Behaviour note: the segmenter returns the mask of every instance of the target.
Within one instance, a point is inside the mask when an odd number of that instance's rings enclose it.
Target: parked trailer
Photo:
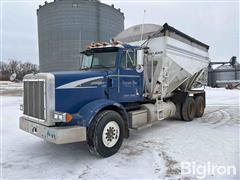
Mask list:
[[[96,153],[103,157],[107,157],[116,153],[120,148],[124,138],[129,137],[129,129],[139,130],[154,125],[154,122],[173,117],[186,121],[190,121],[203,115],[205,106],[205,94],[204,90],[193,90],[192,87],[195,83],[200,83],[199,79],[207,67],[209,62],[208,53],[209,46],[194,39],[170,26],[166,24],[163,26],[154,26],[154,32],[147,24],[144,31],[142,25],[134,26],[135,32],[131,42],[126,43],[113,40],[111,43],[92,43],[87,50],[82,52],[83,56],[81,71],[73,72],[64,72],[31,74],[24,76],[24,103],[21,107],[24,113],[20,118],[20,128],[45,140],[58,144],[86,141],[91,151]],[[129,28],[122,33],[118,37],[128,34]],[[135,38],[140,35],[141,39]]]

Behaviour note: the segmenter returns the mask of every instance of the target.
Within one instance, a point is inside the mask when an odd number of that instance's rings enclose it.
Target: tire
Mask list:
[[[196,105],[194,99],[191,97],[187,97],[185,100],[185,101],[182,106],[182,117],[184,121],[192,121],[194,119],[196,112]]]
[[[175,117],[176,119],[181,120],[182,118],[182,111],[181,113],[182,104],[180,103],[176,103],[176,110]]]
[[[197,96],[195,99],[196,108],[196,112],[195,117],[202,117],[204,113],[205,105],[205,101],[203,96]]]
[[[95,154],[99,155],[103,157],[107,157],[111,156],[117,152],[120,148],[122,144],[124,136],[124,122],[122,118],[119,113],[116,112],[111,110],[105,110],[97,114],[93,121],[94,121],[89,129],[88,134],[88,143],[90,151]]]

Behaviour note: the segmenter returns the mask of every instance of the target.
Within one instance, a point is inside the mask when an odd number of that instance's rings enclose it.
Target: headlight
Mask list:
[[[53,115],[55,122],[71,122],[72,118],[73,119],[72,115],[68,113],[54,112],[54,115]]]
[[[54,119],[58,119],[58,114],[54,114]]]
[[[62,115],[58,115],[59,120],[63,121],[61,120],[65,119],[62,117],[66,115],[64,114]]]

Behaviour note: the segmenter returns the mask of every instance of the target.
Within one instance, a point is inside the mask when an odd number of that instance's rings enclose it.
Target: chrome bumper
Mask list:
[[[56,144],[63,144],[77,142],[86,141],[86,129],[85,127],[75,126],[55,127],[48,127],[31,121],[23,116],[21,116],[20,119],[19,126],[22,130],[32,134],[45,140]]]

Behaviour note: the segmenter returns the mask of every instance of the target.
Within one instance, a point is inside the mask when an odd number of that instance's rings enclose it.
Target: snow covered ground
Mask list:
[[[16,96],[21,96],[23,92],[23,83],[19,82],[20,83],[16,83],[8,81],[0,81],[0,95]]]
[[[132,131],[129,139],[125,139],[121,149],[116,155],[105,159],[97,157],[89,153],[86,143],[80,143],[61,145],[57,145],[49,143],[22,131],[18,127],[18,119],[21,114],[19,106],[22,102],[22,97],[18,96],[12,96],[11,93],[5,93],[1,98],[2,144],[1,149],[2,157],[1,161],[2,175],[2,179],[159,179],[168,178],[175,179],[180,178],[185,179],[196,179],[197,175],[192,174],[188,175],[181,174],[181,162],[194,162],[198,165],[202,165],[209,162],[215,165],[233,165],[239,170],[239,129],[240,125],[239,104],[239,95],[240,91],[236,90],[215,89],[207,88],[207,106],[204,116],[191,122],[185,122],[174,120],[164,120],[159,122],[150,128],[139,131]],[[233,176],[223,176],[209,175],[204,178],[209,179],[238,179],[240,174]],[[5,90],[1,86],[1,92]]]

